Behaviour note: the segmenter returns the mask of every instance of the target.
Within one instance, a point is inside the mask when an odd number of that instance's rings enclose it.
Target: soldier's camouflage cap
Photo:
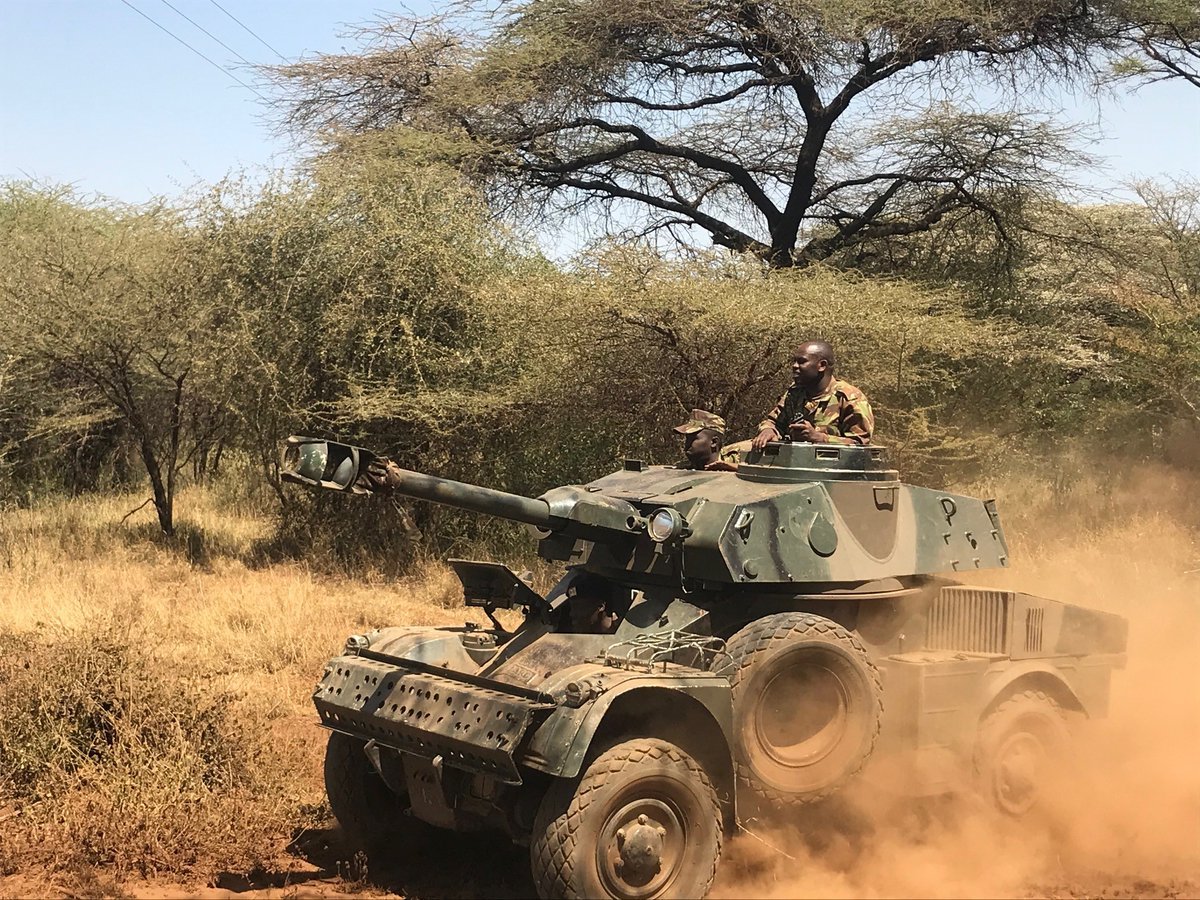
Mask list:
[[[683,434],[695,433],[705,429],[711,430],[723,435],[726,431],[726,424],[723,417],[702,409],[692,409],[688,420],[684,423],[674,427],[673,431]]]

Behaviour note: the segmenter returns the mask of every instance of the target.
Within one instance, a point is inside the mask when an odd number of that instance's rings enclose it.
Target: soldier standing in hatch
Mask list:
[[[689,420],[673,429],[677,433],[684,435],[684,451],[688,461],[686,468],[701,470],[706,469],[727,471],[736,468],[738,460],[738,451],[725,447],[726,431],[725,419],[706,410],[692,409]]]
[[[792,361],[793,384],[783,394],[774,408],[760,424],[758,434],[751,443],[752,450],[762,450],[768,442],[781,440],[785,435],[795,441],[860,445],[869,445],[874,427],[874,416],[866,396],[857,387],[834,377],[836,358],[832,346],[826,341],[807,341],[798,347]]]

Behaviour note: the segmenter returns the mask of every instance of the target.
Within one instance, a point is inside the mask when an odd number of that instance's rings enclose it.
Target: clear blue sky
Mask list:
[[[136,12],[131,5],[251,86],[257,82],[249,66],[178,13],[186,15],[252,64],[273,63],[307,54],[353,48],[341,35],[349,25],[370,21],[386,7],[361,0],[221,0],[118,0],[0,0],[0,82],[5,88],[0,114],[0,179],[29,178],[50,183],[71,183],[83,190],[137,203],[157,194],[173,195],[198,181],[213,182],[234,169],[284,165],[293,158],[289,140],[275,136],[269,112],[261,99]]]
[[[0,79],[5,92],[0,111],[0,179],[30,178],[47,183],[76,185],[79,190],[137,203],[157,194],[171,196],[198,182],[213,182],[232,170],[284,167],[296,158],[288,140],[274,135],[269,112],[260,99],[135,12],[131,4],[251,85],[255,75],[234,55],[181,16],[178,9],[253,64],[268,63],[305,54],[352,48],[341,35],[347,24],[361,23],[400,6],[351,0],[0,0]],[[1093,149],[1108,160],[1110,171],[1081,173],[1080,179],[1095,188],[1108,188],[1133,177],[1200,174],[1200,90],[1180,84],[1155,85],[1118,98],[1066,100],[1067,115],[1105,138]],[[410,0],[410,7],[428,8],[429,0]],[[254,36],[222,11],[221,6],[248,27]]]

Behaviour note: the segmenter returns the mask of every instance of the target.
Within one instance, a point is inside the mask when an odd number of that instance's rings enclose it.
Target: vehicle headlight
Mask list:
[[[681,535],[684,531],[686,524],[681,514],[673,508],[662,508],[652,513],[647,522],[647,532],[654,541],[662,543]]]

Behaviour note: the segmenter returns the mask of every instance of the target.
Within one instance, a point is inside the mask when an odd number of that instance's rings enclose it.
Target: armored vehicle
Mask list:
[[[403,470],[362,448],[295,436],[282,449],[283,475],[292,482],[353,493],[385,491],[523,522],[535,530],[540,557],[564,564],[563,578],[545,596],[503,564],[450,559],[469,604],[491,619],[490,627],[388,627],[352,636],[326,667],[312,697],[329,736],[325,774],[330,805],[346,833],[359,844],[402,854],[407,830],[422,823],[450,830],[499,829],[529,847],[534,881],[542,897],[701,897],[710,889],[724,837],[765,816],[821,800],[857,779],[922,795],[968,789],[980,792],[1005,814],[1021,815],[1037,804],[1040,775],[1066,744],[1071,719],[1105,714],[1112,670],[1123,665],[1127,624],[1116,616],[1024,593],[958,584],[953,575],[1008,565],[1008,550],[995,503],[902,483],[878,447],[772,443],[730,474],[625,462],[622,469],[585,485],[557,487],[534,499]]]

